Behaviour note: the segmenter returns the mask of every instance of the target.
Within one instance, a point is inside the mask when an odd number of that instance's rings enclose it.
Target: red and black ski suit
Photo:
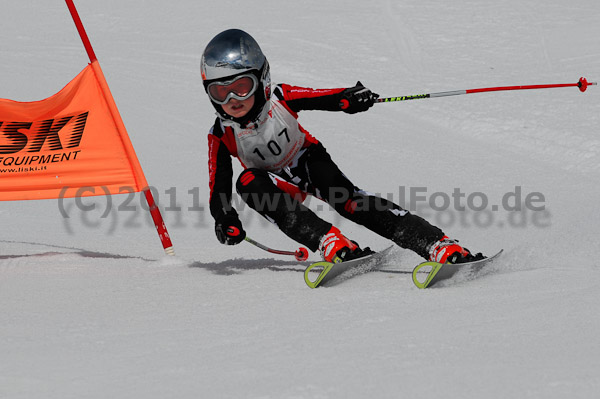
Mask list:
[[[329,231],[331,224],[323,220],[301,203],[309,193],[327,202],[344,217],[364,226],[404,248],[410,249],[427,259],[429,246],[443,237],[443,232],[423,219],[410,213],[394,203],[361,190],[352,183],[340,170],[322,144],[299,125],[297,112],[304,110],[340,111],[340,97],[345,89],[325,89],[317,90],[281,84],[276,86],[271,97],[266,103],[257,121],[242,126],[238,123],[218,117],[208,136],[210,193],[210,212],[217,222],[225,213],[235,212],[231,206],[233,171],[231,157],[238,157],[244,168],[236,183],[237,192],[246,203],[270,221],[276,224],[282,232],[313,251],[317,251],[321,237]]]

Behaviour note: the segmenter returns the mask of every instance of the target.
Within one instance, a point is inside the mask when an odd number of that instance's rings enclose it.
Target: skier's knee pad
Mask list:
[[[250,168],[243,171],[240,175],[236,183],[236,189],[239,194],[258,192],[264,192],[268,190],[268,188],[274,186],[269,176],[267,171],[262,170],[254,168]]]

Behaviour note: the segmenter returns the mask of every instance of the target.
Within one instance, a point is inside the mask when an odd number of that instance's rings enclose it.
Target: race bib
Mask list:
[[[238,123],[224,123],[233,129],[237,146],[238,156],[243,164],[248,168],[257,168],[275,172],[290,164],[303,146],[306,136],[300,129],[296,117],[277,101],[272,100],[267,103],[256,127],[252,128],[242,128]]]

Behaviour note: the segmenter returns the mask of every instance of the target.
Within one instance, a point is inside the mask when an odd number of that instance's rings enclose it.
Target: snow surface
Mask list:
[[[597,236],[600,159],[600,89],[592,86],[584,95],[575,88],[481,94],[378,105],[368,112],[352,116],[341,113],[304,112],[300,122],[324,143],[347,175],[363,188],[402,201],[401,188],[442,201],[458,187],[466,195],[484,193],[490,201],[485,211],[453,209],[438,212],[425,205],[418,212],[472,249],[490,254],[503,247],[507,253],[480,278],[430,290],[417,290],[408,272],[420,261],[416,255],[397,248],[382,272],[368,274],[329,288],[311,290],[303,283],[303,265],[289,258],[273,256],[246,243],[233,247],[221,246],[214,237],[210,215],[199,208],[208,205],[206,133],[214,118],[199,77],[199,59],[204,46],[217,33],[232,26],[245,29],[259,41],[271,64],[273,81],[316,87],[347,87],[359,80],[385,97],[491,86],[576,82],[580,76],[600,80],[600,3],[596,0],[428,1],[176,1],[77,1],[80,13],[149,182],[156,187],[178,258],[164,257],[155,231],[136,197],[116,196],[107,215],[105,197],[84,198],[84,205],[96,204],[96,211],[81,212],[75,201],[59,201],[2,202],[0,252],[0,398],[387,398],[410,397],[479,398],[591,398],[600,391],[600,342],[598,244]],[[87,57],[63,1],[2,1],[0,97],[23,101],[39,100],[57,92],[87,64]],[[299,246],[247,209],[241,211],[249,236],[274,248],[295,249]],[[383,250],[389,242],[340,218],[313,199],[309,204],[360,244]],[[544,210],[490,211],[509,192],[542,195]]]

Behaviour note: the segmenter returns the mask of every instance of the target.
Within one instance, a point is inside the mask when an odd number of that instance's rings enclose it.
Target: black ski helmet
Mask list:
[[[230,29],[217,34],[208,44],[203,53],[201,61],[201,73],[205,90],[208,91],[208,85],[213,82],[230,80],[240,75],[252,74],[257,78],[258,86],[255,92],[255,103],[251,111],[243,118],[244,122],[249,122],[256,118],[270,97],[271,93],[271,86],[269,64],[258,44],[248,33],[238,29]],[[218,113],[225,119],[234,119],[224,112],[222,106],[211,101]]]

